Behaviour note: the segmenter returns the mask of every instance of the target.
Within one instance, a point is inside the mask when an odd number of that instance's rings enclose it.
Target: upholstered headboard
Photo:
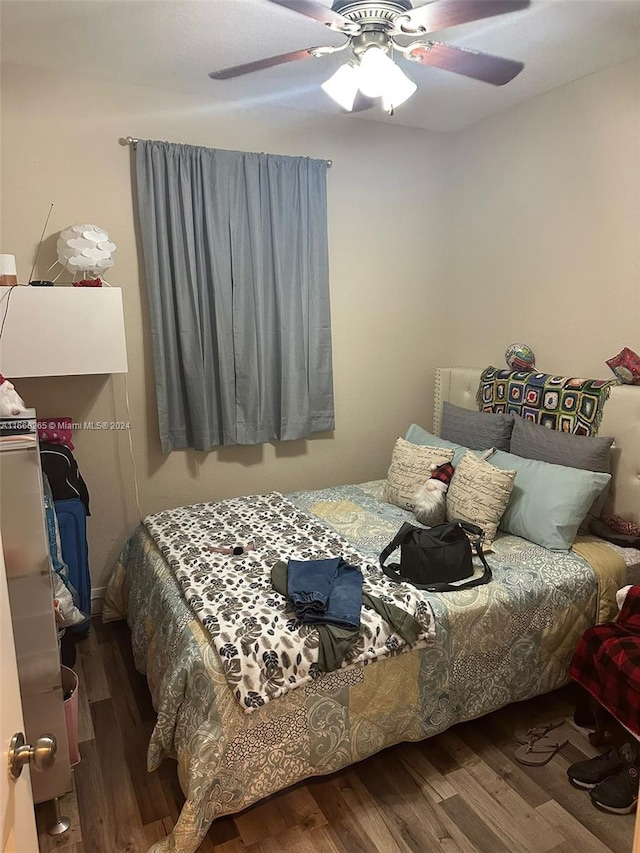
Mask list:
[[[599,434],[613,436],[615,441],[612,451],[612,463],[613,477],[610,503],[606,508],[627,519],[640,524],[640,386],[622,385],[613,388],[604,408]],[[434,395],[434,413],[433,432],[439,436],[443,402],[447,401],[464,408],[477,409],[476,398],[481,372],[480,368],[437,368]]]

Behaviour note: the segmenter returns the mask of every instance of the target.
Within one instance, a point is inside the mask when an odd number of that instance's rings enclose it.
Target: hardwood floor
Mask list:
[[[572,718],[569,688],[550,695],[509,707],[420,743],[398,745],[333,775],[311,779],[251,807],[240,814],[215,821],[200,851],[215,853],[453,853],[631,853],[634,815],[615,816],[594,809],[587,793],[571,787],[565,773],[570,763],[597,754],[583,731],[571,724],[570,743],[544,767],[528,767],[515,762],[515,724],[560,716]],[[52,803],[37,807],[41,853],[142,853],[171,830],[184,800],[173,762],[167,761],[152,775],[146,772],[146,747],[155,719],[145,679],[134,668],[126,623],[103,624],[96,619],[89,637],[78,645],[76,669],[80,678],[79,740],[82,759],[74,771],[76,791],[61,800],[62,812],[72,818],[72,831],[57,842],[45,832],[53,814]]]

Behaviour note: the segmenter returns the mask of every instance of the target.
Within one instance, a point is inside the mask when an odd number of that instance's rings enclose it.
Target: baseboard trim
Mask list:
[[[91,598],[91,615],[100,615],[103,609],[106,586],[101,587],[96,587],[92,589]]]

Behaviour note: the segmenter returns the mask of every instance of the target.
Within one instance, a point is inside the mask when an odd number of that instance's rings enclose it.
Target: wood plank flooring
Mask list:
[[[275,795],[237,815],[215,821],[200,849],[204,853],[430,853],[631,853],[635,816],[615,816],[594,809],[587,793],[569,786],[565,771],[572,762],[598,754],[582,730],[573,726],[570,687],[555,693],[509,707],[420,743],[398,745],[333,775],[315,778]],[[40,853],[143,853],[172,829],[184,800],[177,778],[175,762],[167,761],[153,774],[146,772],[146,748],[155,717],[145,679],[135,670],[126,623],[103,624],[96,619],[89,637],[78,645],[77,671],[80,678],[79,738],[82,761],[75,769],[75,790],[61,801],[62,811],[72,819],[72,831],[57,841],[45,833],[53,814],[52,804],[37,806]],[[544,767],[528,767],[515,762],[513,728],[519,723],[565,716],[571,726],[570,743]]]

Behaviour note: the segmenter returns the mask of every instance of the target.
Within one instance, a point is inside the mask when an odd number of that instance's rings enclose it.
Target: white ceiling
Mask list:
[[[296,62],[225,81],[210,80],[208,71],[319,44],[341,44],[345,37],[327,30],[322,24],[263,0],[1,0],[1,54],[4,61],[205,95],[241,109],[271,105],[316,113],[335,113],[337,109],[319,87],[344,60],[344,54]],[[527,10],[453,28],[438,34],[440,40],[523,61],[526,69],[505,87],[496,87],[415,63],[402,63],[406,73],[418,83],[418,92],[390,118],[377,108],[349,116],[349,120],[388,121],[404,125],[440,131],[456,130],[553,88],[640,54],[640,0],[534,0]]]

